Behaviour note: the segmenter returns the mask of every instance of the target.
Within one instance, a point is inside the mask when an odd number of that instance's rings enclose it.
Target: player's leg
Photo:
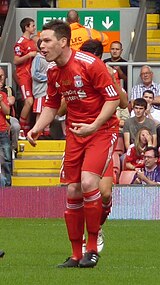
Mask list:
[[[97,264],[98,260],[97,245],[97,240],[101,217],[102,205],[101,194],[98,188],[99,182],[100,179],[98,175],[85,171],[83,171],[82,174],[82,181],[81,181],[83,193],[84,201],[84,216],[86,224],[86,229],[88,234],[88,238],[86,248],[86,252],[80,262],[80,267],[93,267]]]
[[[22,95],[22,99],[24,102],[24,104],[21,112],[19,122],[20,120],[21,130],[25,131],[24,132],[25,137],[30,129],[30,118],[32,109],[33,101],[32,86],[32,82],[31,78],[25,78],[25,80],[23,82],[19,80],[20,87]]]
[[[78,143],[76,143],[75,139],[71,132],[68,136],[68,140],[66,142],[66,146],[64,159],[61,170],[61,182],[68,184],[67,195],[67,207],[65,213],[65,220],[67,228],[69,239],[71,241],[72,249],[72,253],[71,257],[62,264],[58,265],[58,267],[76,267],[79,265],[79,261],[82,257],[82,242],[84,230],[84,217],[83,198],[82,194],[80,180],[81,182],[81,169],[83,158],[83,147]]]

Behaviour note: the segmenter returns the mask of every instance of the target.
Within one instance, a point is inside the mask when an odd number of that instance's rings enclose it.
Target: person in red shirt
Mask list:
[[[140,169],[144,167],[144,153],[148,146],[152,146],[153,144],[153,138],[151,133],[149,129],[145,128],[141,128],[137,133],[135,140],[135,143],[130,145],[127,151],[125,161],[127,170],[131,170]]]
[[[71,30],[68,24],[59,20],[54,20],[44,25],[41,34],[41,51],[44,55],[47,61],[52,62],[48,70],[48,79],[47,100],[39,119],[34,126],[28,133],[27,138],[34,147],[39,134],[54,118],[60,106],[62,97],[64,97],[67,105],[66,134],[66,147],[65,152],[64,167],[61,172],[61,181],[67,184],[67,208],[65,212],[65,219],[69,237],[72,245],[72,256],[57,267],[82,267],[84,268],[96,266],[99,258],[97,251],[97,239],[101,216],[102,208],[102,203],[101,194],[99,190],[99,182],[108,165],[111,158],[114,146],[114,137],[119,127],[118,120],[115,114],[116,108],[119,103],[119,97],[116,91],[111,77],[102,61],[95,56],[87,53],[73,50],[70,47]],[[82,257],[82,244],[84,229],[85,222],[88,235],[86,253]]]
[[[6,115],[9,115],[10,111],[9,103],[7,99],[7,95],[5,92],[1,91],[0,92],[0,162],[2,174],[5,181],[0,181],[0,186],[1,184],[4,186],[11,186],[11,175],[12,171],[11,162],[11,144],[9,134],[9,127],[8,123],[6,119]]]
[[[20,25],[23,35],[19,38],[14,47],[14,63],[16,66],[16,74],[17,82],[20,88],[22,95],[22,100],[24,101],[24,105],[21,112],[20,116],[20,120],[21,129],[20,133],[21,135],[20,139],[25,139],[25,137],[30,128],[30,114],[33,103],[32,85],[31,68],[31,63],[37,52],[37,48],[35,42],[31,37],[35,32],[35,23],[33,19],[29,18],[25,18],[21,20]]]

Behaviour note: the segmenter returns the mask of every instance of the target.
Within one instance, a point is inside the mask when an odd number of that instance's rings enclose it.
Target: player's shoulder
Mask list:
[[[86,52],[76,51],[75,54],[74,59],[78,61],[83,62],[90,64],[93,64],[97,59],[98,58],[93,55],[90,55],[90,54]]]
[[[26,39],[22,36],[17,40],[16,44],[20,44],[26,41]]]
[[[51,62],[48,64],[47,71],[48,71],[56,67],[58,65],[54,62],[55,61]]]

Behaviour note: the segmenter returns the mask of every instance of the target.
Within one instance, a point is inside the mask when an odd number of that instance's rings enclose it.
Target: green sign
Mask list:
[[[84,11],[78,11],[80,18],[80,20],[81,24],[88,28],[92,28],[101,31],[119,31],[120,29],[120,11],[112,11],[90,10],[86,10]],[[40,31],[42,30],[42,26],[46,23],[53,19],[59,19],[65,21],[68,10],[53,10],[51,11],[37,11],[37,30]]]

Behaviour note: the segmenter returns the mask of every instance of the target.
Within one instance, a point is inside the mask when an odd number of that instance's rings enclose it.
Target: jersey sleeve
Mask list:
[[[119,99],[119,95],[118,95],[115,87],[111,76],[108,71],[104,63],[99,59],[98,59],[90,66],[89,71],[89,75],[91,79],[92,84],[95,90],[96,90],[101,94],[104,96],[105,101],[112,101],[117,100]]]
[[[130,145],[127,151],[126,156],[126,162],[132,162],[130,163],[134,162],[134,153],[135,153],[133,145]]]
[[[45,104],[46,107],[54,108],[55,109],[59,109],[59,108],[61,104],[61,94],[58,93],[58,88],[56,86],[55,73],[52,69],[48,69],[47,74],[48,79],[47,82],[47,94]]]

